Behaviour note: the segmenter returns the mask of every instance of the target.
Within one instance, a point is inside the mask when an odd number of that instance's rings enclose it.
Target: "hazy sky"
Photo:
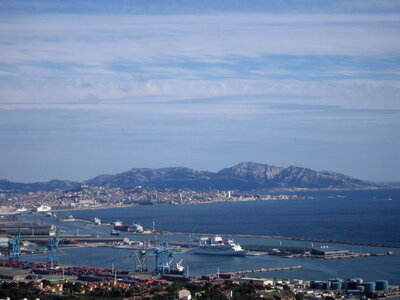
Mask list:
[[[98,0],[88,1],[0,1],[0,178],[29,182],[53,179],[84,180],[99,174],[121,172],[134,167],[152,167],[183,166],[213,171],[244,161],[254,161],[280,166],[293,165],[340,172],[360,178],[378,181],[400,180],[400,1],[393,0],[293,1],[212,0],[206,1],[131,0],[121,1]]]

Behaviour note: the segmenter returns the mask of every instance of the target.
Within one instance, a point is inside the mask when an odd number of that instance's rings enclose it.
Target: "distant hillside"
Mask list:
[[[400,181],[394,181],[390,182],[378,182],[381,184],[387,185],[400,187]]]
[[[24,192],[47,191],[58,190],[56,189],[63,190],[68,190],[80,187],[81,184],[78,182],[67,181],[57,180],[52,180],[47,182],[25,183],[21,183],[11,182],[3,178],[0,182],[0,192],[24,193]]]
[[[196,190],[208,189],[210,185],[210,181],[214,174],[206,171],[197,171],[192,169],[181,167],[170,167],[172,168],[153,169],[141,168],[135,169],[135,168],[125,172],[114,175],[101,175],[86,181],[85,183],[90,186],[106,186],[130,188],[136,186],[140,186],[163,189],[164,188],[186,188]]]
[[[100,175],[84,182],[90,186],[98,186],[131,188],[137,186],[159,189],[169,188],[174,189],[209,190],[239,190],[243,191],[260,190],[305,188],[310,189],[358,189],[381,188],[388,187],[385,185],[353,178],[339,173],[324,171],[316,171],[306,168],[291,166],[286,168],[251,162],[244,162],[229,168],[223,169],[217,173],[205,171],[200,171],[182,167],[176,167],[156,169],[140,168],[134,168],[125,172],[113,175]],[[66,190],[78,188],[81,184],[76,182],[56,180],[40,183],[13,183],[6,180],[0,180],[0,191],[19,192],[25,192],[42,190],[46,191],[58,189]]]
[[[296,188],[325,189],[358,189],[384,187],[383,185],[353,178],[339,173],[324,171],[315,171],[305,168],[291,166],[287,168],[273,166],[265,164],[247,162],[228,168],[226,168],[216,173],[204,171],[199,171],[182,167],[176,168],[150,169],[132,169],[126,172],[114,175],[101,175],[87,181],[86,184],[93,186],[109,186],[124,187],[128,188],[140,185],[145,187],[160,188],[186,189],[203,190],[214,189],[227,190],[229,189],[246,191],[260,189],[289,189]]]

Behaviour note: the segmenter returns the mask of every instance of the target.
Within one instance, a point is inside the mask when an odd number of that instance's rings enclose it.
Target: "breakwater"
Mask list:
[[[301,265],[296,265],[298,266],[283,267],[269,268],[265,268],[249,270],[245,270],[233,272],[224,273],[224,274],[233,275],[242,275],[256,273],[262,273],[278,271],[282,271],[295,270],[301,269],[304,267]]]
[[[340,240],[324,239],[312,238],[294,237],[275,235],[263,235],[241,234],[226,234],[218,233],[220,234],[210,233],[200,233],[178,232],[171,232],[163,231],[161,232],[157,232],[157,234],[164,235],[180,235],[211,236],[221,236],[228,237],[251,238],[273,239],[286,240],[302,241],[311,242],[327,243],[338,244],[343,244],[365,246],[377,247],[390,248],[400,248],[400,244],[394,244],[380,243],[357,241],[348,241]]]

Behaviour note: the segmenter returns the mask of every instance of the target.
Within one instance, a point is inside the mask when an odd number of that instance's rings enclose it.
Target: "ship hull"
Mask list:
[[[127,232],[130,231],[130,226],[128,225],[115,225],[114,228],[114,230],[123,231]]]
[[[176,275],[184,275],[185,270],[184,272],[184,270],[171,269],[169,273],[169,274]]]
[[[231,249],[221,249],[206,247],[201,247],[193,249],[193,253],[195,254],[208,255],[212,255],[231,256],[239,256],[241,257],[246,256],[246,252],[244,251],[235,251]]]

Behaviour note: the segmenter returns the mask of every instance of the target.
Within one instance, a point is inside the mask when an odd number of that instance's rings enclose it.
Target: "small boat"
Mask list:
[[[18,213],[24,213],[28,212],[26,208],[24,207],[20,207],[22,208],[19,208],[15,211]]]
[[[111,233],[111,235],[118,236],[120,235],[120,231],[116,230],[112,230]]]

